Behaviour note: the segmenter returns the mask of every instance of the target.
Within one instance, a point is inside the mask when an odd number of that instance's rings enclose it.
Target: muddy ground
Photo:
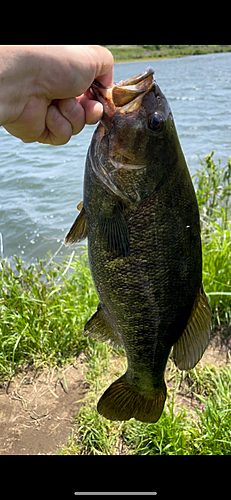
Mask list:
[[[73,418],[78,412],[81,402],[87,391],[88,385],[84,379],[83,368],[83,356],[79,356],[76,365],[72,364],[61,371],[55,369],[36,373],[32,370],[14,377],[8,385],[0,389],[0,455],[24,455],[51,454],[56,453],[58,449],[66,444],[70,435],[73,424]]]
[[[19,455],[56,454],[59,449],[66,445],[74,427],[73,417],[78,413],[81,403],[89,388],[84,376],[84,356],[83,354],[76,360],[76,364],[72,364],[61,371],[54,369],[50,371],[46,370],[36,374],[32,369],[13,378],[10,382],[0,389],[0,455]],[[208,362],[216,366],[220,366],[226,363],[226,351],[210,346],[201,360],[203,364]],[[179,406],[184,405],[192,406],[192,402],[180,387],[175,399]]]

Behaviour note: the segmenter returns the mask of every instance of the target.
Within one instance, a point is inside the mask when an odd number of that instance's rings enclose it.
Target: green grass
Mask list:
[[[35,265],[24,266],[21,260],[15,257],[13,270],[7,260],[0,261],[0,378],[9,378],[21,364],[34,363],[39,360],[43,362],[61,364],[71,357],[76,355],[88,345],[88,340],[83,335],[83,329],[84,325],[96,308],[98,301],[88,265],[85,248],[84,255],[75,256],[68,265],[68,260],[58,263],[52,263],[48,268],[41,260]],[[219,326],[223,323],[230,324],[231,316],[231,258],[231,228],[230,211],[231,189],[230,185],[231,177],[231,158],[224,167],[213,162],[213,151],[202,163],[202,168],[196,175],[194,180],[201,213],[202,225],[203,259],[203,282],[212,309],[214,326]]]
[[[145,424],[132,419],[127,422],[112,422],[99,415],[96,410],[96,402],[105,385],[105,369],[109,368],[109,378],[118,376],[117,366],[114,370],[115,356],[109,346],[96,342],[88,354],[89,358],[91,374],[90,378],[92,390],[76,418],[73,428],[73,433],[66,448],[60,451],[60,454],[95,455],[129,454],[138,455],[231,455],[231,371],[229,366],[218,369],[209,365],[204,367],[199,366],[193,369],[187,377],[187,384],[181,381],[181,392],[182,387],[202,405],[199,410],[195,404],[194,410],[189,407],[183,407],[177,412],[176,390],[181,378],[178,371],[174,388],[169,390],[166,405],[160,420],[155,424]],[[172,376],[171,367],[168,376],[169,381]],[[190,382],[190,389],[188,389],[188,378]]]
[[[223,323],[230,324],[231,318],[231,258],[230,260],[231,251],[231,156],[228,160],[226,165],[222,167],[220,159],[216,165],[213,158],[214,151],[201,162],[201,168],[194,178],[201,217],[203,252],[203,279],[204,287],[208,296],[213,315],[214,324],[219,326]]]
[[[88,345],[88,340],[83,335],[83,327],[89,316],[95,309],[98,301],[93,285],[85,251],[85,256],[80,256],[72,261],[67,273],[65,273],[68,264],[66,260],[60,264],[52,264],[47,270],[41,260],[37,265],[23,266],[22,261],[15,257],[14,262],[17,270],[13,271],[9,263],[5,260],[1,260],[0,287],[0,380],[11,377],[20,366],[27,364],[50,363],[59,365],[68,361],[70,357],[76,356],[80,351]]]
[[[104,45],[112,52],[115,62],[129,61],[134,60],[145,60],[159,58],[180,57],[192,55],[197,55],[211,53],[224,52],[231,51],[231,45]]]
[[[16,256],[12,266],[5,260],[0,260],[0,381],[9,380],[17,371],[30,365],[35,368],[47,365],[56,365],[61,366],[69,362],[83,350],[85,352],[86,378],[90,386],[90,391],[73,425],[73,433],[67,447],[59,452],[63,454],[94,454],[189,455],[231,454],[231,367],[218,368],[200,365],[183,377],[177,369],[170,368],[168,379],[175,387],[170,386],[167,402],[161,418],[157,424],[143,424],[132,419],[127,422],[110,422],[97,414],[96,405],[100,395],[107,386],[125,371],[125,359],[123,350],[115,351],[107,344],[87,339],[83,334],[84,325],[96,308],[98,301],[90,273],[85,249],[84,254],[69,258],[60,263],[51,263],[48,267],[41,260],[34,265],[25,266]],[[223,168],[220,163],[215,164],[212,151],[204,160],[194,179],[200,208],[202,225],[203,259],[203,283],[212,309],[214,330],[223,325],[230,328],[231,318],[231,266],[230,262],[231,240],[230,200],[231,194],[231,158]],[[189,401],[198,402],[192,407],[182,407],[182,403],[178,401],[177,389],[181,383]]]

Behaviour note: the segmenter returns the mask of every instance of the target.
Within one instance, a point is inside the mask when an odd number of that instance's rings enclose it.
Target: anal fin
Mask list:
[[[173,359],[177,367],[182,370],[190,370],[198,363],[208,345],[210,339],[211,325],[211,311],[205,294],[202,286],[195,301],[189,320],[185,330],[173,347]]]
[[[75,242],[80,241],[86,238],[87,236],[87,227],[86,214],[81,201],[76,208],[82,209],[81,210],[77,217],[68,233],[65,238],[65,246],[69,246]]]
[[[108,320],[105,312],[104,307],[100,302],[97,308],[97,310],[85,325],[84,330],[85,334],[92,338],[96,339],[102,342],[110,340],[114,348],[115,347],[123,347],[123,342],[116,330],[116,328],[112,328]]]

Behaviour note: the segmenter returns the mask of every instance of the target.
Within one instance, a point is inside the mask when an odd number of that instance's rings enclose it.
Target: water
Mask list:
[[[87,125],[80,134],[73,137],[67,145],[55,147],[47,145],[23,143],[6,132],[4,128],[0,127],[0,256],[11,257],[14,253],[20,256],[27,262],[31,262],[37,257],[44,258],[48,251],[53,254],[61,247],[58,255],[62,256],[71,253],[73,248],[65,249],[62,243],[65,235],[78,213],[76,209],[77,204],[82,198],[82,189],[85,158],[94,128]],[[200,160],[215,148],[215,160],[221,157],[222,165],[226,163],[231,150],[231,53],[188,57],[179,59],[159,60],[147,62],[138,62],[115,64],[114,80],[118,81],[140,73],[150,64],[155,70],[155,78],[170,103],[183,150],[192,175],[200,165]]]

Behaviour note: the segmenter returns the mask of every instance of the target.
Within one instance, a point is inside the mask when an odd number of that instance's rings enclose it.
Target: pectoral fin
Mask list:
[[[65,238],[65,246],[69,246],[75,242],[80,241],[86,238],[87,236],[87,224],[85,211],[82,205],[81,201],[76,208],[81,209],[81,210],[68,233]]]
[[[99,219],[100,226],[102,230],[103,235],[107,242],[108,250],[111,252],[115,252],[118,257],[124,257],[129,255],[130,246],[129,239],[129,234],[127,224],[124,216],[123,211],[119,204],[114,208],[114,209],[112,214],[108,215],[103,210],[100,214]]]
[[[202,287],[201,287],[193,307],[192,312],[185,330],[173,347],[173,359],[177,367],[182,370],[190,370],[198,363],[208,345],[210,339],[211,325],[211,311],[205,294]]]
[[[123,346],[122,340],[116,330],[116,328],[112,328],[108,320],[103,306],[99,302],[97,310],[85,325],[84,330],[85,334],[92,338],[96,339],[102,342],[110,340],[114,347],[119,347]]]

